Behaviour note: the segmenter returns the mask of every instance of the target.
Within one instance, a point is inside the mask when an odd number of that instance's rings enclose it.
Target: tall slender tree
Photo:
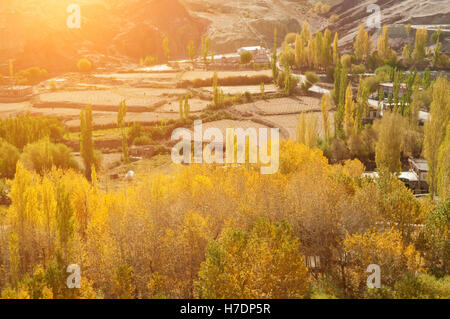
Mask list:
[[[375,159],[378,171],[386,170],[393,173],[400,172],[401,168],[400,155],[401,157],[401,131],[398,123],[401,119],[401,117],[398,113],[386,112],[381,120],[378,134],[379,134],[375,149]]]
[[[367,57],[369,53],[369,36],[367,32],[365,30],[363,25],[361,25],[355,40],[354,45],[354,53],[356,57],[359,61],[365,60]]]
[[[328,143],[330,140],[330,131],[329,114],[329,110],[331,107],[331,98],[329,94],[325,94],[322,96],[321,105],[321,109],[323,126],[325,141]]]
[[[344,131],[347,138],[351,136],[354,132],[354,128],[355,122],[354,123],[355,109],[355,105],[353,99],[352,86],[353,85],[349,84],[346,89],[345,96],[345,108],[344,127]]]
[[[450,94],[448,82],[445,78],[439,77],[433,85],[433,100],[430,107],[430,116],[425,125],[424,154],[428,164],[429,170],[427,176],[430,193],[433,196],[437,194],[437,174],[439,149],[445,137],[446,131],[450,116]]]
[[[195,54],[195,45],[193,40],[191,40],[188,45],[187,47],[189,58],[192,62],[194,60]]]
[[[80,117],[81,122],[80,123],[81,134],[80,148],[81,156],[83,159],[85,170],[85,176],[90,179],[91,173],[91,168],[94,163],[94,150],[92,136],[93,125],[92,122],[92,106],[88,105],[85,109],[81,110]]]
[[[333,62],[336,66],[340,61],[339,51],[338,44],[338,33],[336,32],[334,37],[333,44]]]

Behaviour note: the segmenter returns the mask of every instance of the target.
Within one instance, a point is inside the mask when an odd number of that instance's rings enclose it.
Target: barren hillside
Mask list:
[[[406,34],[404,26],[409,23],[413,26],[413,30],[418,27],[425,27],[431,31],[435,30],[438,25],[443,25],[442,29],[447,35],[444,42],[444,51],[449,52],[450,48],[449,36],[450,30],[450,4],[448,0],[361,0],[333,0],[335,5],[331,8],[331,12],[339,15],[337,22],[330,26],[331,30],[340,32],[341,37],[340,46],[348,46],[352,43],[357,32],[360,24],[366,24],[368,17],[372,15],[372,12],[367,12],[367,9],[370,4],[376,4],[380,6],[381,25],[389,25],[390,29],[391,45],[399,49],[406,40]],[[369,32],[372,36],[374,44],[379,34],[379,29],[373,28]]]
[[[16,69],[35,65],[54,71],[74,70],[77,59],[86,55],[100,68],[131,61],[135,62],[148,55],[163,57],[162,38],[169,37],[170,58],[186,58],[186,45],[193,39],[199,52],[201,37],[206,35],[211,38],[211,49],[215,54],[233,51],[242,46],[262,44],[272,48],[274,27],[278,29],[279,44],[286,33],[300,31],[304,21],[308,22],[313,30],[321,30],[328,26],[328,18],[333,14],[339,14],[339,19],[329,28],[340,33],[340,46],[349,48],[359,25],[366,22],[368,17],[367,6],[373,2],[381,6],[381,23],[390,25],[390,33],[393,46],[400,47],[406,39],[404,24],[425,25],[431,29],[437,24],[447,24],[447,30],[450,22],[450,7],[447,0],[322,0],[333,7],[328,14],[318,15],[311,10],[317,1],[299,0],[86,0],[76,1],[81,5],[82,29],[69,29],[66,24],[68,6],[73,0],[24,0],[18,1],[0,0],[0,73],[7,73],[7,59],[15,59]],[[449,36],[444,39],[444,51],[450,51]],[[378,36],[378,29],[371,29],[370,33],[374,42]]]

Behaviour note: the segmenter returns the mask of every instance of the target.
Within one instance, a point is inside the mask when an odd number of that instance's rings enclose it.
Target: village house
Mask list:
[[[426,160],[425,159],[421,159],[413,158],[409,157],[408,161],[410,164],[410,168],[412,172],[414,172],[417,177],[418,181],[416,191],[416,193],[420,193],[419,194],[428,192],[427,176],[429,168]]]
[[[214,55],[214,61],[210,63],[206,66],[207,69],[222,70],[238,70],[243,68],[247,68],[249,67],[241,64],[240,56],[242,52],[246,51],[250,52],[253,56],[252,65],[267,66],[270,64],[270,60],[267,49],[260,46],[250,46],[248,47],[243,47],[239,48],[236,52],[231,53]],[[203,62],[200,58],[196,62],[196,67],[200,67],[204,66]]]
[[[390,95],[394,96],[393,95],[394,93],[393,89],[394,85],[392,82],[383,82],[385,83],[380,83],[378,87],[378,93],[381,89],[384,93],[384,96],[387,97]],[[403,96],[407,92],[405,83],[401,83],[400,85],[399,92],[399,97]]]
[[[32,98],[33,90],[32,86],[0,86],[0,102],[3,103],[13,103],[20,102],[28,100]]]
[[[428,165],[425,159],[410,158],[409,157],[408,161],[410,165],[410,170],[401,172],[397,176],[399,180],[403,182],[405,186],[412,190],[415,195],[425,194],[428,193],[427,175],[428,171]],[[365,172],[362,177],[369,177],[375,179],[379,177],[379,174],[376,172]]]

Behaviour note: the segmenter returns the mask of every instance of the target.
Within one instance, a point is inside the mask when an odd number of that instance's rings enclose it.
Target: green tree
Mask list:
[[[411,30],[411,25],[410,23],[406,25],[405,28],[408,39],[409,38]]]
[[[71,201],[71,197],[69,192],[65,189],[64,185],[60,184],[57,188],[56,193],[56,198],[57,202],[56,209],[56,219],[57,239],[58,247],[62,255],[64,261],[68,262],[70,259],[71,247],[70,247],[74,237],[75,224],[74,219],[74,209]]]
[[[450,122],[447,126],[445,138],[441,145],[439,149],[437,169],[437,191],[441,199],[445,199],[450,197],[450,155],[449,157],[450,151]]]
[[[345,104],[344,111],[345,109],[344,126],[344,131],[347,138],[351,136],[354,132],[354,128],[355,124],[354,120],[355,112],[355,105],[353,99],[352,87],[350,83],[346,88],[345,97]]]
[[[366,59],[369,53],[369,36],[367,32],[365,30],[363,25],[361,25],[355,40],[354,45],[354,53],[356,57],[359,61],[364,60]]]
[[[210,48],[210,39],[207,37],[203,37],[201,43],[202,43],[201,50],[202,57],[205,64],[206,65],[208,61],[207,60],[208,54],[209,56]]]
[[[416,32],[415,45],[413,53],[414,60],[417,62],[422,62],[424,59],[426,55],[426,48],[428,37],[428,32],[425,27],[421,29],[418,29]]]
[[[449,263],[450,257],[450,197],[446,197],[435,209],[428,214],[425,223],[425,238],[428,244],[426,257],[427,265],[434,274],[441,276],[449,273],[450,267]]]
[[[85,176],[90,179],[91,173],[91,166],[95,163],[94,156],[94,149],[92,137],[93,123],[92,125],[93,120],[92,115],[92,106],[88,105],[86,108],[81,111],[80,116],[80,122],[81,120],[80,127],[81,131],[80,138],[81,136],[80,145],[80,150],[81,156],[83,160],[85,169]]]
[[[188,45],[187,48],[189,57],[192,62],[194,59],[196,50],[195,45],[193,40],[191,40]]]
[[[189,96],[187,95],[185,96],[184,107],[184,117],[187,119],[189,119],[190,111]]]
[[[381,120],[378,133],[378,140],[375,149],[375,159],[378,171],[386,170],[393,173],[396,172],[400,172],[401,168],[400,155],[401,157],[401,130],[398,124],[401,116],[396,113],[386,112]]]
[[[427,67],[424,71],[423,77],[422,80],[422,85],[423,89],[428,89],[431,85],[431,77],[429,68]]]
[[[295,50],[294,48],[295,54],[295,65],[299,68],[301,68],[302,67],[303,57],[304,44],[302,41],[302,39],[299,34],[296,34],[295,43]]]
[[[273,51],[271,60],[272,74],[274,80],[275,82],[278,78],[278,73],[277,56],[278,58],[277,49],[277,34],[278,32],[276,27],[274,30],[274,38]]]
[[[431,196],[437,195],[437,173],[438,167],[439,149],[445,137],[450,115],[450,93],[447,80],[443,77],[439,77],[434,84],[432,89],[433,99],[430,108],[430,116],[425,125],[424,154],[428,164],[429,170],[427,176]]]
[[[355,129],[356,133],[362,132],[361,131],[363,127],[363,121],[364,117],[368,114],[369,110],[369,104],[368,99],[369,95],[369,91],[363,81],[360,79],[356,98],[355,121]]]
[[[389,45],[389,37],[388,28],[387,26],[383,26],[382,31],[378,40],[377,44],[378,54],[380,58],[384,60],[392,57],[392,51]]]
[[[120,130],[121,130],[122,140],[122,158],[125,163],[129,163],[129,158],[128,143],[126,129],[125,119],[127,111],[126,101],[122,100],[119,105],[117,119],[117,124]]]
[[[329,94],[325,94],[322,96],[321,105],[322,120],[323,124],[324,136],[327,143],[330,141],[330,130],[329,115],[329,111],[331,107],[331,98]]]
[[[169,41],[168,37],[164,37],[162,42],[162,46],[164,54],[165,57],[168,62],[170,57],[169,53],[170,55],[169,45]]]
[[[245,50],[240,53],[240,63],[242,64],[246,64],[250,63],[253,59],[253,54],[249,51],[248,51]]]
[[[1,139],[0,140],[0,178],[13,178],[15,174],[17,161],[19,160],[20,155],[19,151],[16,147]]]
[[[338,44],[338,33],[336,32],[334,37],[333,44],[333,62],[336,66],[340,61],[339,49]]]

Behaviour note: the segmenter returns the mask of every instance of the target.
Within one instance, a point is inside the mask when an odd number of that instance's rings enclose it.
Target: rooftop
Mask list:
[[[417,182],[418,181],[418,177],[417,176],[414,172],[409,171],[407,172],[401,172],[398,176],[398,178],[402,180],[402,179],[405,180]]]
[[[413,165],[417,167],[420,171],[427,171],[429,170],[427,162],[425,159],[410,158],[408,161]]]
[[[253,51],[260,50],[264,49],[260,46],[249,46],[247,47],[242,47],[238,49],[238,52],[245,51]]]

